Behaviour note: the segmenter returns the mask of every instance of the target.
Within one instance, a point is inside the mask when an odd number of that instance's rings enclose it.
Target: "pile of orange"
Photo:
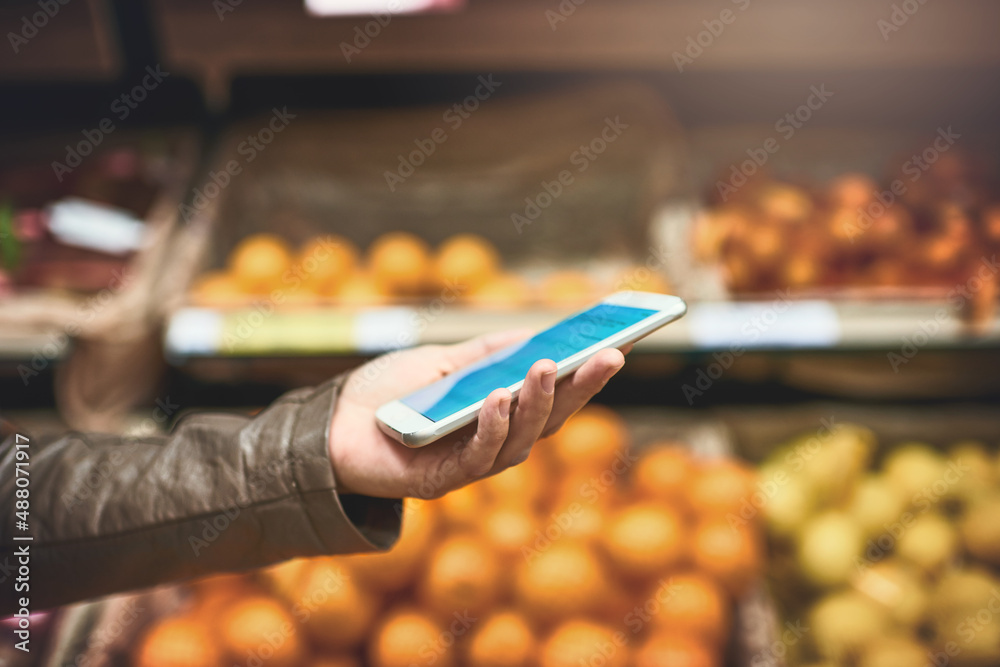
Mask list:
[[[499,252],[489,240],[474,234],[457,234],[445,240],[435,251],[420,237],[407,232],[388,232],[376,238],[365,255],[349,240],[337,235],[318,236],[295,250],[280,236],[264,233],[251,235],[240,242],[228,256],[224,269],[202,274],[191,288],[191,300],[197,305],[215,307],[240,305],[255,299],[268,298],[277,305],[311,305],[325,301],[352,306],[378,305],[394,299],[441,298],[446,304],[458,301],[489,308],[518,308],[534,302],[555,306],[578,306],[597,299],[603,293],[625,289],[666,292],[668,287],[660,275],[641,266],[624,272],[606,286],[581,270],[555,271],[544,277],[536,287],[521,275],[504,270]]]
[[[403,531],[396,547],[385,553],[291,561],[245,577],[220,577],[197,584],[190,608],[151,627],[136,653],[139,665],[213,664],[316,665],[531,667],[719,666],[729,637],[733,605],[758,578],[763,563],[756,523],[739,519],[742,504],[755,492],[756,479],[743,465],[727,459],[704,461],[693,457],[686,445],[661,441],[632,452],[629,430],[620,415],[607,408],[592,405],[571,418],[559,433],[538,443],[526,463],[431,501],[407,501],[402,507]]]

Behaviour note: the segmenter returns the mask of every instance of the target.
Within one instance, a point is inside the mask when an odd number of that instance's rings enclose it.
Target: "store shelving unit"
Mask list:
[[[653,353],[683,353],[740,349],[764,351],[798,350],[819,351],[892,351],[909,342],[922,349],[1000,349],[1000,318],[973,332],[946,302],[838,302],[806,300],[785,303],[781,301],[705,302],[692,304],[685,318],[648,336],[636,345],[639,351]],[[272,311],[258,307],[226,309],[183,308],[169,319],[165,340],[166,355],[174,360],[207,356],[233,357],[338,354],[374,354],[408,345],[454,343],[483,333],[510,328],[541,329],[567,315],[569,310],[535,309],[511,311],[453,308],[434,314],[424,307],[400,306],[353,309],[323,308]]]

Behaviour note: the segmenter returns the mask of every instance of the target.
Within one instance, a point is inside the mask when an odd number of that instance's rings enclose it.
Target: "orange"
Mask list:
[[[628,577],[645,578],[664,575],[666,571],[682,562],[686,556],[685,542],[687,537],[683,519],[678,512],[666,505],[647,502],[628,506],[613,515],[607,527],[603,542],[605,550],[620,573]]]
[[[229,255],[229,267],[232,274],[244,291],[259,294],[268,292],[272,289],[281,286],[282,280],[292,263],[292,253],[287,243],[281,238],[272,234],[254,234],[242,240]]]
[[[608,589],[606,571],[591,549],[585,545],[559,536],[556,530],[556,540],[534,545],[525,555],[525,561],[521,563],[515,576],[515,595],[524,610],[540,622],[548,622],[573,615],[590,613],[601,607]]]
[[[743,504],[748,502],[755,490],[756,476],[749,468],[731,459],[717,459],[701,463],[690,484],[690,503],[692,511],[701,516],[725,516],[730,513],[738,514]]]
[[[532,543],[534,537],[535,523],[533,515],[524,509],[512,506],[508,507],[499,507],[490,511],[482,517],[482,532],[491,548],[506,557],[521,557],[522,548]]]
[[[430,247],[420,238],[408,232],[392,232],[384,234],[375,240],[368,252],[369,267],[376,282],[386,293],[409,295],[420,293],[426,288],[431,268]]]
[[[524,277],[515,274],[503,273],[492,278],[477,288],[470,290],[466,296],[470,303],[483,308],[510,309],[521,307],[530,302],[532,297],[532,287]]]
[[[397,591],[412,583],[429,550],[437,528],[437,519],[429,503],[425,501],[406,499],[403,512],[401,534],[397,542],[387,553],[360,554],[343,559],[360,582],[370,589],[377,591]]]
[[[375,631],[369,645],[369,661],[372,667],[411,667],[415,664],[424,665],[431,659],[435,667],[451,667],[454,663],[453,649],[446,647],[442,639],[445,635],[445,629],[423,614],[415,610],[399,609],[384,618]]]
[[[628,447],[629,437],[625,421],[616,413],[607,407],[591,404],[567,420],[563,427],[553,436],[551,445],[553,457],[562,467],[596,471],[610,470],[619,473],[611,467],[616,465],[623,470],[627,469],[628,461],[624,454]]]
[[[551,273],[544,278],[538,290],[539,299],[546,305],[559,308],[575,307],[584,305],[594,299],[597,293],[597,285],[590,275],[582,271],[576,270],[565,270]]]
[[[722,647],[728,636],[730,624],[730,599],[718,583],[704,574],[697,572],[688,572],[670,577],[665,588],[658,588],[653,593],[661,604],[658,612],[651,615],[653,626],[665,631],[671,630],[684,635],[704,641],[708,646]]]
[[[339,304],[350,307],[363,307],[384,304],[388,299],[389,295],[370,274],[362,272],[356,272],[344,281],[334,293]]]
[[[612,291],[619,291],[628,290],[661,293],[670,293],[670,285],[661,273],[653,271],[643,265],[636,265],[623,270],[612,282]]]
[[[494,475],[487,477],[476,483],[481,490],[485,502],[499,506],[510,506],[524,509],[535,507],[541,502],[547,480],[545,466],[540,457],[532,453],[528,460]]]
[[[513,611],[497,611],[481,621],[470,638],[467,650],[467,664],[477,667],[527,667],[532,664],[537,651],[537,639],[523,616]]]
[[[248,300],[248,296],[243,290],[237,279],[228,272],[220,271],[206,273],[199,277],[192,286],[190,294],[192,302],[197,306],[210,307],[226,307],[240,304]]]
[[[193,612],[197,617],[214,624],[222,612],[253,591],[246,576],[238,575],[219,575],[195,581],[191,586],[195,594],[195,605]]]
[[[444,525],[449,528],[464,527],[473,527],[478,525],[480,516],[485,503],[484,490],[479,484],[472,484],[452,491],[432,501],[431,504],[442,518]]]
[[[362,667],[360,658],[354,655],[348,654],[343,654],[339,655],[328,655],[308,663],[308,667]]]
[[[501,262],[499,254],[493,244],[484,238],[474,234],[458,234],[449,238],[440,246],[434,259],[433,273],[439,288],[453,286],[454,290],[461,294],[467,294],[479,289],[489,282],[499,271]]]
[[[604,503],[590,502],[579,497],[574,497],[567,495],[564,499],[554,505],[553,510],[543,519],[544,527],[542,533],[558,529],[559,537],[579,541],[583,543],[596,544],[606,531],[608,506]]]
[[[633,663],[635,667],[720,667],[721,663],[719,658],[714,652],[694,638],[681,633],[659,633],[653,635],[635,651]]]
[[[631,473],[631,481],[632,489],[638,497],[667,502],[679,508],[687,508],[688,487],[695,473],[695,464],[690,452],[685,446],[671,442],[660,442],[650,446],[642,452]]]
[[[138,667],[215,667],[222,663],[222,657],[207,627],[202,621],[186,616],[179,616],[156,622],[141,640],[136,650],[135,663]]]
[[[763,556],[758,537],[750,528],[733,526],[723,518],[711,518],[704,520],[697,525],[691,539],[691,548],[695,566],[715,579],[733,596],[738,597],[745,593],[761,573]]]
[[[562,475],[556,478],[549,492],[551,506],[558,509],[566,509],[573,503],[581,503],[587,505],[593,505],[602,510],[607,510],[619,506],[623,498],[621,478],[612,468],[601,470],[571,469],[562,471]]]
[[[350,648],[360,643],[369,629],[377,611],[379,601],[369,592],[360,586],[356,578],[348,567],[334,559],[324,558],[314,560],[302,579],[296,602],[293,607],[296,617],[302,621],[302,627],[314,643],[328,650],[340,650]]]
[[[294,559],[277,564],[261,571],[260,575],[267,587],[274,593],[287,602],[294,603],[299,587],[299,582],[310,565],[310,561],[306,559]]]
[[[321,296],[310,288],[305,282],[300,279],[297,283],[294,278],[289,280],[284,281],[271,291],[272,298],[281,308],[290,308],[308,306],[312,306],[321,300]]]
[[[418,594],[425,607],[436,612],[443,617],[466,610],[475,615],[481,614],[490,608],[499,595],[501,586],[501,568],[497,554],[486,544],[472,535],[461,534],[447,538],[438,545],[429,556],[427,572],[418,586]]]
[[[600,665],[604,667],[624,667],[629,664],[627,636],[621,631],[616,631],[602,624],[582,619],[571,619],[558,626],[544,643],[541,650],[539,663],[541,667],[577,667],[591,665]]]
[[[307,288],[318,294],[327,295],[335,294],[353,273],[358,263],[359,254],[357,249],[348,239],[335,235],[328,235],[315,238],[306,243],[299,251],[296,262],[296,267],[300,273],[304,275],[304,282]]]
[[[220,633],[221,643],[235,659],[246,662],[256,659],[276,667],[292,665],[298,662],[303,653],[301,636],[290,612],[274,598],[257,595],[243,598],[227,609],[220,619]]]

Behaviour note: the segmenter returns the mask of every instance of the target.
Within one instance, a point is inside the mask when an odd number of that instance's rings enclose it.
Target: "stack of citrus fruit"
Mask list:
[[[733,604],[759,576],[762,557],[755,523],[732,520],[755,490],[755,478],[741,465],[728,459],[700,461],[677,442],[657,442],[633,453],[625,421],[609,408],[590,406],[571,418],[559,433],[538,443],[528,462],[432,501],[408,501],[402,506],[403,530],[398,544],[387,553],[292,561],[247,577],[216,578],[197,585],[191,608],[152,627],[137,653],[141,665],[203,664],[338,665],[476,667],[609,667],[671,665],[702,667],[720,666],[729,635]],[[203,661],[187,663],[196,652]]]
[[[251,235],[240,242],[229,255],[224,269],[203,274],[192,287],[191,297],[196,306],[229,307],[265,297],[278,305],[308,305],[328,301],[352,306],[379,305],[393,299],[439,297],[446,303],[461,301],[488,308],[518,308],[534,301],[553,306],[578,306],[598,298],[602,293],[623,289],[667,292],[667,285],[659,274],[640,266],[625,271],[605,286],[582,270],[556,271],[544,277],[537,287],[518,274],[504,270],[499,253],[489,240],[474,234],[457,234],[445,240],[435,251],[422,238],[407,232],[388,232],[375,239],[365,255],[347,238],[334,235],[314,237],[296,251],[280,236],[264,233]]]

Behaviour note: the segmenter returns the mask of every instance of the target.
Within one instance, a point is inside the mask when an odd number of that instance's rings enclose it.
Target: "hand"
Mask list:
[[[405,395],[471,363],[496,350],[529,336],[531,332],[519,331],[487,335],[458,344],[446,346],[430,345],[380,356],[354,371],[346,380],[339,397],[331,426],[329,452],[340,493],[356,493],[379,497],[437,497],[476,480],[501,471],[526,459],[534,442],[556,431],[572,415],[587,403],[624,364],[623,352],[616,349],[602,350],[555,387],[556,363],[541,359],[530,368],[515,406],[511,406],[511,392],[502,388],[488,394],[477,421],[425,447],[413,449],[404,446],[384,434],[377,426],[375,412],[382,404]]]

